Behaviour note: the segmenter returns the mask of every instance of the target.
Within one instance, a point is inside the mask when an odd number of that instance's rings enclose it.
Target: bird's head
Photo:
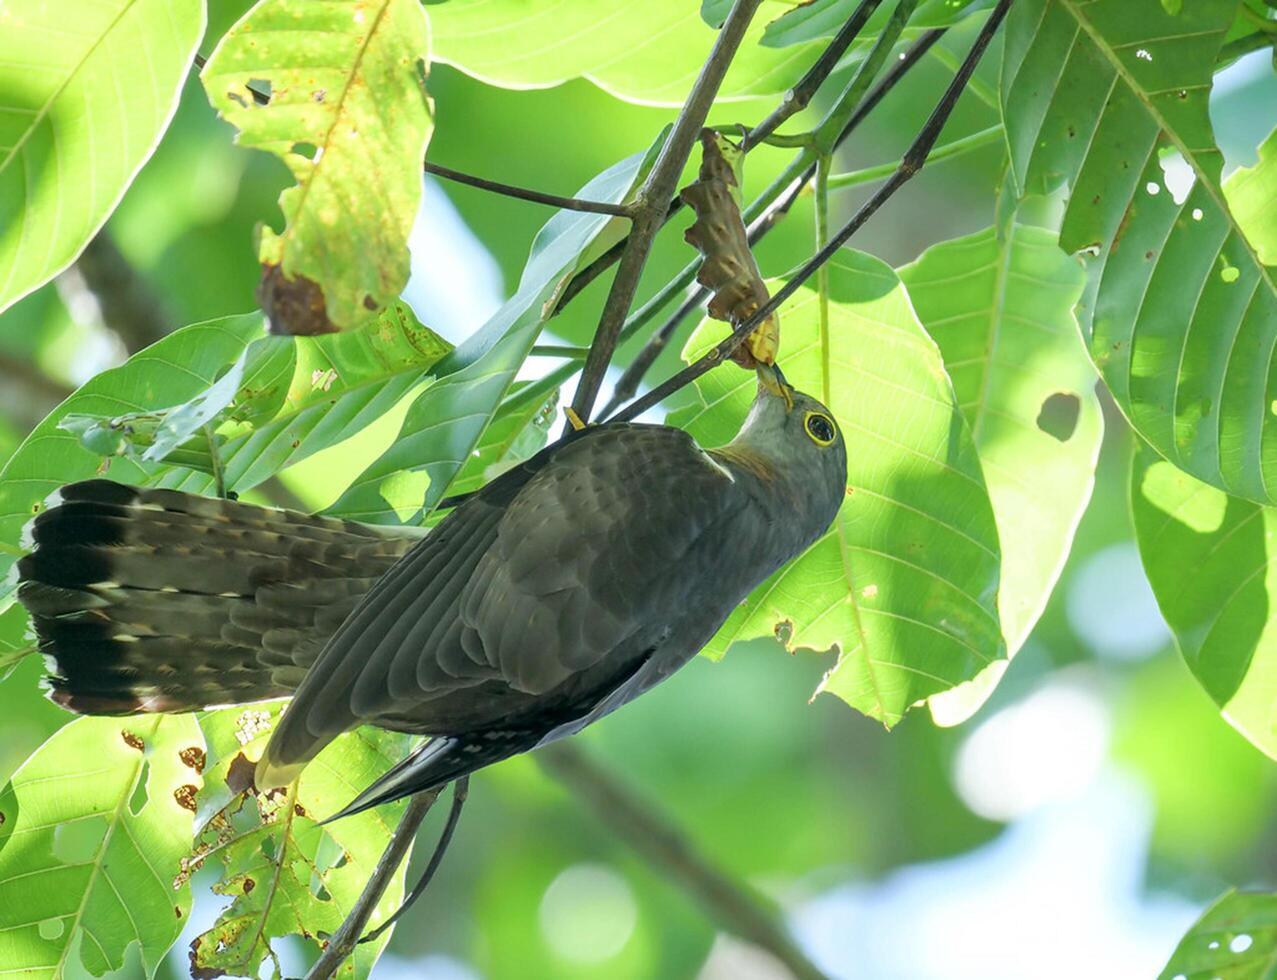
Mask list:
[[[847,475],[846,449],[842,433],[831,411],[816,399],[790,386],[777,366],[760,366],[758,391],[751,409],[736,438],[726,449],[741,463],[751,458],[764,461],[802,514],[802,524],[808,525],[813,539],[823,533],[836,516],[845,494]]]

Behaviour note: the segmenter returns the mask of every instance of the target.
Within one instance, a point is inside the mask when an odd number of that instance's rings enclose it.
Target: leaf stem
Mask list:
[[[560,357],[575,360],[583,360],[588,356],[589,348],[579,346],[548,344],[541,344],[532,346],[531,355],[538,356]]]
[[[423,161],[423,170],[429,174],[501,195],[569,210],[610,215],[626,218],[631,216],[630,205],[592,201],[552,194],[507,184],[472,175],[429,161]]]
[[[1003,134],[1003,126],[998,123],[983,130],[945,144],[932,151],[927,160],[929,164],[963,155],[997,142]],[[831,190],[849,188],[887,178],[900,166],[900,160],[854,171],[830,176],[828,185]]]
[[[305,980],[326,980],[334,975],[355,948],[371,915],[411,847],[417,830],[442,790],[436,789],[413,795],[392,838],[378,862],[366,886],[349,913],[338,929],[330,938],[321,955],[307,975]]]
[[[636,199],[632,214],[632,224],[573,401],[572,407],[582,421],[588,422],[605,373],[613,354],[657,232],[664,224],[670,209],[668,204],[711,106],[748,26],[762,0],[735,0],[696,82]]]
[[[225,499],[227,495],[224,468],[217,442],[215,430],[211,423],[207,423],[202,427],[208,442],[215,493],[218,498]]]
[[[617,420],[632,419],[719,364],[763,321],[800,288],[813,273],[828,261],[881,206],[921,169],[985,50],[1014,0],[1000,0],[977,36],[957,73],[892,176],[852,217],[827,244],[802,266],[774,296],[751,317],[740,325],[725,339],[700,358],[631,404],[616,416]]]

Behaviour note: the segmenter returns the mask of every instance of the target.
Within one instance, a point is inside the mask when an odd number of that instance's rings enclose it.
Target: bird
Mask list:
[[[661,423],[603,422],[571,433],[502,473],[449,511],[433,528],[380,526],[159,488],[134,487],[99,478],[64,486],[28,527],[30,550],[20,561],[18,598],[30,613],[39,649],[48,662],[47,693],[63,709],[93,715],[180,712],[291,697],[255,768],[257,790],[287,786],[332,739],[362,724],[430,737],[330,820],[441,786],[494,763],[579,731],[667,678],[696,655],[753,588],[828,532],[847,490],[846,446],[832,411],[816,400],[783,384],[762,384],[733,441],[704,450],[687,431]]]

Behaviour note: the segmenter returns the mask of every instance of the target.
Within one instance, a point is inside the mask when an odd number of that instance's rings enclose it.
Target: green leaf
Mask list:
[[[212,489],[207,441],[202,433],[171,452],[162,463],[145,462],[140,458],[159,424],[183,404],[221,405],[215,421],[228,488],[242,490],[255,486],[283,468],[354,434],[381,416],[427,377],[429,369],[449,350],[446,342],[420,324],[407,307],[397,303],[374,323],[347,333],[311,338],[263,337],[260,314],[244,315],[188,326],[85,384],[36,427],[0,472],[0,542],[17,542],[21,528],[40,509],[42,500],[63,484],[103,473],[128,483],[174,485],[194,493]],[[209,391],[221,391],[217,376],[243,359],[243,376],[229,404],[210,399]],[[14,562],[14,555],[0,552],[0,575]]]
[[[410,274],[407,242],[421,198],[421,162],[432,127],[430,104],[423,85],[429,52],[429,27],[419,0],[339,0],[318,4],[300,0],[262,0],[223,37],[201,75],[212,105],[239,131],[238,144],[272,152],[286,163],[298,181],[279,198],[286,224],[280,233],[263,227],[259,257],[267,266],[279,266],[287,279],[316,281],[322,287],[328,319],[339,328],[351,327],[399,296]],[[257,105],[249,85],[269,88],[269,104]]]
[[[129,718],[78,718],[60,729],[24,763],[0,795],[0,961],[8,972],[30,977],[60,978],[78,960],[95,976],[123,967],[127,947],[138,942],[148,977],[182,930],[191,907],[189,885],[175,886],[181,858],[189,851],[196,793],[202,779],[195,761],[203,757],[203,739],[193,717],[152,715]]]
[[[839,32],[862,0],[816,0],[809,3],[798,4],[790,11],[768,24],[760,42],[765,46],[778,48],[832,37]],[[907,38],[925,30],[948,27],[971,14],[992,8],[993,0],[971,0],[965,3],[952,0],[924,0],[915,11],[903,36]],[[857,46],[875,39],[892,13],[893,4],[883,4],[874,12],[857,38]]]
[[[1231,496],[1188,475],[1146,449],[1134,458],[1131,476],[1131,499],[1137,541],[1144,567],[1157,601],[1189,668],[1232,725],[1269,756],[1277,760],[1277,715],[1272,694],[1277,688],[1277,575],[1270,552],[1271,536],[1277,528],[1277,510]]]
[[[1277,295],[1273,271],[1261,263],[1227,208],[1219,180],[1222,158],[1212,138],[1207,109],[1214,60],[1237,6],[1232,0],[1200,0],[1171,18],[1157,0],[1034,0],[1016,5],[1009,16],[1002,93],[1014,169],[1020,184],[1031,192],[1066,182],[1070,190],[1061,230],[1061,247],[1082,254],[1090,277],[1080,312],[1092,356],[1113,396],[1138,432],[1161,454],[1186,471],[1233,494],[1264,502],[1275,500],[1270,484],[1277,482],[1277,373],[1271,370],[1277,338]],[[1179,153],[1195,178],[1191,191],[1178,204],[1165,184],[1160,160],[1164,152]]]
[[[340,737],[307,766],[300,780],[286,791],[237,796],[226,787],[229,773],[248,771],[264,746],[279,712],[278,704],[226,709],[204,715],[200,721],[209,745],[208,791],[200,799],[201,830],[193,856],[185,863],[186,876],[211,859],[222,863],[224,872],[213,892],[234,898],[212,927],[191,943],[191,966],[232,976],[256,976],[265,959],[276,960],[271,940],[292,934],[318,944],[337,928],[356,902],[402,815],[405,803],[389,804],[321,828],[318,823],[353,799],[369,782],[407,754],[412,738],[367,727]],[[389,939],[389,933],[374,943],[357,946],[352,977],[367,977]],[[394,911],[402,898],[406,860],[375,908],[373,925]]]
[[[1270,980],[1277,957],[1277,895],[1229,891],[1212,904],[1182,939],[1164,970],[1159,975],[1159,980]]]
[[[1224,183],[1223,188],[1230,210],[1263,264],[1270,267],[1277,264],[1277,129],[1273,130],[1258,148],[1258,161],[1255,166],[1235,170]]]
[[[18,542],[22,526],[41,510],[43,500],[61,485],[107,472],[115,479],[136,483],[146,482],[150,474],[138,461],[119,457],[107,465],[98,455],[81,445],[75,434],[60,430],[59,421],[68,414],[108,416],[165,409],[200,395],[215,382],[218,373],[238,358],[247,344],[262,334],[261,316],[254,314],[226,318],[188,326],[133,356],[123,365],[98,374],[69,397],[29,434],[0,472],[0,542]],[[12,554],[0,552],[0,577],[16,561]],[[0,589],[0,595],[12,590],[12,583]]]
[[[764,582],[729,619],[705,651],[720,657],[734,641],[775,634],[791,647],[838,648],[838,659],[820,686],[868,715],[892,726],[918,701],[970,679],[1006,653],[996,613],[1000,552],[994,517],[973,441],[944,370],[940,353],[918,323],[903,287],[891,268],[865,254],[843,249],[830,263],[829,335],[822,337],[816,291],[803,287],[780,311],[783,341],[780,359],[792,384],[824,401],[837,417],[848,449],[848,494],[832,529],[804,554]],[[675,414],[671,421],[691,431],[703,445],[717,445],[732,437],[755,393],[754,375],[727,365],[697,380],[700,404]],[[724,335],[724,325],[706,320],[689,341],[683,356],[690,360]]]
[[[899,273],[922,324],[938,345],[978,451],[996,518],[1003,562],[998,608],[1009,657],[1019,650],[1042,612],[1068,555],[1075,530],[1090,497],[1103,431],[1102,413],[1094,390],[1096,377],[1077,330],[1073,309],[1084,283],[1081,267],[1058,250],[1056,235],[1043,229],[1010,223],[1003,232],[993,228],[934,246]],[[971,684],[932,699],[933,713],[950,725],[966,719],[987,699],[1006,666],[999,660]]]
[[[642,104],[674,106],[683,104],[717,36],[700,17],[697,4],[686,0],[592,0],[588,3],[562,3],[557,0],[487,0],[483,3],[447,3],[430,7],[434,58],[454,66],[488,84],[517,89],[550,87],[581,76],[618,98]],[[817,43],[782,52],[759,46],[769,10],[777,15],[793,5],[783,0],[765,0],[747,31],[720,90],[720,101],[782,93],[798,80],[823,47]]]
[[[447,493],[450,484],[478,446],[489,423],[552,312],[562,287],[590,256],[587,252],[613,220],[597,214],[559,211],[543,227],[535,239],[517,291],[491,318],[436,366],[434,382],[412,403],[394,443],[368,467],[326,512],[351,519],[379,523],[421,522]],[[651,164],[653,149],[620,162],[591,180],[577,195],[586,199],[614,202],[625,200]]]
[[[203,0],[67,0],[54,4],[33,0],[9,0],[0,14],[0,311],[45,282],[71,263],[105,221],[160,140],[175,111],[181,87],[205,27]]]
[[[511,394],[492,417],[492,421],[449,488],[450,494],[459,495],[476,491],[506,470],[535,454],[547,444],[550,431],[556,419],[559,394],[557,388],[546,397],[528,397],[527,393],[533,383],[525,382],[513,386]]]

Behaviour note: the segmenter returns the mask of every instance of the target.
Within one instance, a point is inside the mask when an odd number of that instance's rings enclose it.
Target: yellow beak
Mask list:
[[[756,367],[756,371],[760,385],[771,393],[780,397],[785,401],[787,412],[792,410],[794,405],[793,388],[788,383],[783,373],[776,363],[766,364],[759,362]]]

